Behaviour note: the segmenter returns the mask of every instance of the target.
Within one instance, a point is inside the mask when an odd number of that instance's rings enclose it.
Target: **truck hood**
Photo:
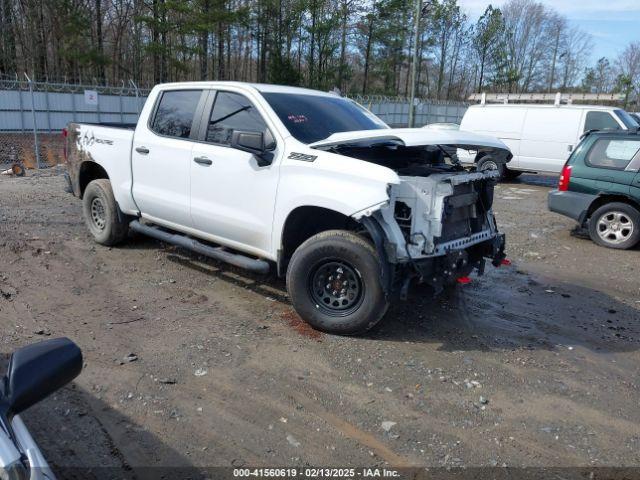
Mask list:
[[[509,149],[502,141],[494,137],[457,130],[437,130],[417,128],[393,128],[387,129],[352,131],[335,133],[325,139],[309,144],[310,148],[323,150],[336,146],[351,144],[361,144],[385,142],[397,142],[407,147],[415,147],[433,145],[450,146],[463,149],[489,151],[493,151],[508,160],[511,156]]]

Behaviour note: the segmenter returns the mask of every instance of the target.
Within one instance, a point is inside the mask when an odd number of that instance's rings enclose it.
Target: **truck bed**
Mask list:
[[[105,178],[109,177],[112,185],[114,196],[119,207],[125,213],[138,212],[131,193],[132,174],[131,169],[131,152],[133,141],[135,125],[131,124],[95,123],[70,123],[67,128],[66,150],[68,174],[73,194],[81,198],[87,183],[83,180],[83,173],[87,169],[103,168]]]

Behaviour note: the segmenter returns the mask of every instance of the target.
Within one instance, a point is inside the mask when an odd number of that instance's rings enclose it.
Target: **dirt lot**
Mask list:
[[[7,354],[17,347],[48,337],[67,335],[82,347],[87,365],[75,384],[31,410],[25,420],[50,461],[64,478],[113,477],[105,467],[170,466],[375,466],[640,466],[640,281],[640,251],[611,251],[570,235],[572,221],[546,211],[546,193],[554,181],[534,176],[498,187],[496,207],[498,222],[506,232],[512,265],[495,270],[450,294],[434,300],[417,296],[392,308],[383,323],[366,337],[346,338],[323,335],[308,329],[293,313],[282,281],[262,279],[139,236],[120,249],[95,246],[82,224],[80,202],[63,191],[63,177],[46,177],[0,178],[0,289],[1,351]],[[92,475],[72,467],[93,467]]]

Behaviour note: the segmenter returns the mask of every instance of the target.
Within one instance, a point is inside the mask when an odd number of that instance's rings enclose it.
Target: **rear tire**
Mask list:
[[[117,203],[116,203],[110,183],[109,179],[98,179],[90,182],[85,190],[83,198],[83,213],[86,225],[97,243],[107,246],[116,245],[126,239],[128,232],[128,225],[127,220],[123,215],[119,215]]]
[[[374,248],[369,242],[349,231],[337,230],[329,230],[315,235],[307,240],[294,252],[287,271],[287,287],[293,306],[302,319],[314,328],[331,334],[348,335],[360,333],[370,329],[380,321],[386,312],[389,305],[380,280],[380,264]]]
[[[616,249],[628,249],[634,247],[640,240],[640,212],[635,208],[629,204],[618,202],[613,202],[604,205],[595,210],[589,219],[588,226],[590,238],[597,244],[606,247]]]
[[[498,170],[500,177],[496,180],[501,181],[505,178],[506,168],[504,163],[498,162],[492,157],[489,155],[485,155],[477,161],[477,170],[479,171]]]

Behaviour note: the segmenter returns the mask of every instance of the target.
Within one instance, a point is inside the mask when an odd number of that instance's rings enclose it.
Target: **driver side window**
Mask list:
[[[609,112],[603,111],[589,111],[586,116],[584,131],[595,130],[619,130],[621,127]]]
[[[209,142],[222,145],[230,145],[234,130],[239,130],[257,132],[263,132],[266,138],[270,137],[270,133],[266,124],[257,110],[249,100],[241,94],[230,92],[219,91],[216,95],[214,104],[208,124],[206,136],[206,141]]]

